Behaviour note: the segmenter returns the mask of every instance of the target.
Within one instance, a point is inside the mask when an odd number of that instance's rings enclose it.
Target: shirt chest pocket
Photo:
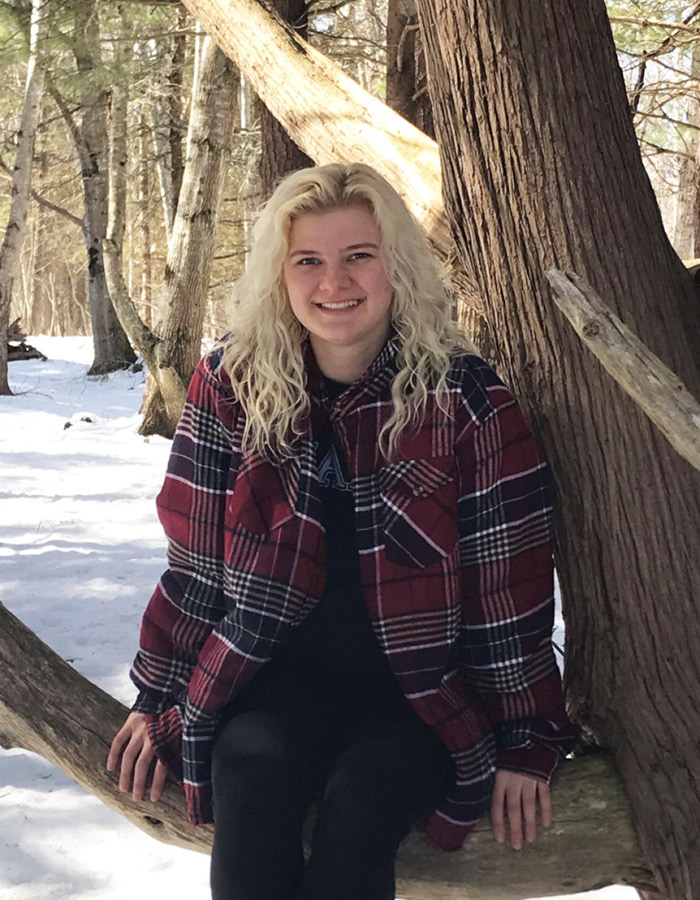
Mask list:
[[[233,489],[227,499],[227,518],[231,526],[258,535],[268,534],[290,520],[294,515],[299,490],[299,467],[290,461],[278,466],[260,457],[251,461],[246,460],[237,475]]]
[[[402,461],[385,467],[379,472],[379,479],[386,553],[387,559],[402,565],[424,568],[439,562],[455,550],[458,539],[457,510],[457,488],[454,457],[435,457],[427,459]]]

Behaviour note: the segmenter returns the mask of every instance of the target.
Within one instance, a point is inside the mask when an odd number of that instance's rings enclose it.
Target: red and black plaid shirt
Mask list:
[[[145,612],[132,678],[141,691],[134,709],[146,712],[157,755],[183,784],[193,824],[211,822],[210,764],[212,740],[220,711],[278,649],[319,600],[325,584],[326,545],[313,437],[328,416],[347,462],[353,488],[363,597],[377,638],[402,689],[419,716],[432,727],[456,760],[457,782],[445,801],[428,819],[427,831],[444,849],[457,849],[487,805],[497,765],[548,781],[559,760],[572,748],[576,736],[564,710],[559,676],[552,648],[553,576],[549,475],[513,396],[484,361],[470,354],[455,355],[448,379],[448,416],[441,412],[431,392],[422,425],[403,434],[396,458],[388,464],[379,451],[378,436],[392,409],[390,393],[399,343],[391,339],[363,378],[329,405],[312,354],[308,354],[307,381],[313,407],[293,458],[278,465],[241,448],[244,417],[221,363],[220,348],[202,361],[194,375],[172,449],[165,482],[156,504],[169,541],[169,564]]]

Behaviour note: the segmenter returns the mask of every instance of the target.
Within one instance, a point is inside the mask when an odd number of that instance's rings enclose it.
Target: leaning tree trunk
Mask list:
[[[136,358],[112,305],[105,277],[102,244],[106,236],[108,191],[107,93],[98,83],[97,65],[100,58],[100,38],[98,12],[95,0],[75,5],[75,30],[73,47],[79,79],[82,120],[78,128],[73,121],[71,129],[79,154],[85,206],[85,237],[88,259],[88,282],[94,346],[94,359],[89,374],[100,375],[123,368],[133,362]]]
[[[32,6],[29,55],[23,107],[13,167],[10,208],[0,254],[0,395],[11,393],[8,380],[7,337],[13,284],[18,271],[28,212],[35,138],[40,116],[44,85],[44,70],[39,57],[42,51],[48,28],[48,15],[43,0],[33,0]]]
[[[421,0],[419,5],[442,162],[446,203],[461,260],[477,275],[500,350],[504,373],[519,395],[553,465],[559,496],[557,562],[567,613],[568,691],[573,711],[614,754],[628,793],[643,846],[665,892],[676,898],[700,897],[700,705],[697,700],[700,669],[699,569],[700,477],[670,446],[571,333],[552,302],[544,271],[552,267],[572,270],[585,278],[625,323],[700,397],[700,319],[691,281],[666,238],[657,205],[640,158],[603,0],[531,3],[527,0]]]

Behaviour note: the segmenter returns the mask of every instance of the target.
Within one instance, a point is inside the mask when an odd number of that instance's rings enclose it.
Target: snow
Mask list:
[[[0,597],[3,603],[81,673],[129,706],[135,693],[127,674],[136,648],[142,611],[165,564],[165,543],[155,512],[154,499],[163,478],[170,441],[138,436],[144,373],[120,372],[99,380],[86,377],[92,357],[91,338],[29,338],[49,360],[16,361],[9,366],[13,397],[0,397]],[[158,843],[114,813],[39,756],[19,750],[0,751],[0,897],[4,900],[119,900],[128,897],[168,896],[169,900],[208,898],[208,857]],[[602,900],[629,900],[631,889],[606,888]],[[560,620],[556,640],[564,646]]]

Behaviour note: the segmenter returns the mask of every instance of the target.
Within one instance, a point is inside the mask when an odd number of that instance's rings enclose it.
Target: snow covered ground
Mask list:
[[[165,438],[141,438],[137,433],[144,374],[123,372],[98,380],[85,377],[93,354],[90,338],[34,338],[30,341],[49,357],[48,361],[20,361],[9,364],[13,397],[0,397],[0,596],[2,602],[82,674],[128,705],[135,695],[127,673],[135,651],[141,614],[165,563],[165,545],[153,502],[163,477],[169,446]],[[40,757],[20,750],[0,751],[0,899],[7,900],[115,900],[166,897],[170,900],[205,900],[208,896],[208,857],[157,843],[107,808]],[[631,900],[631,889],[607,888],[603,900]]]

